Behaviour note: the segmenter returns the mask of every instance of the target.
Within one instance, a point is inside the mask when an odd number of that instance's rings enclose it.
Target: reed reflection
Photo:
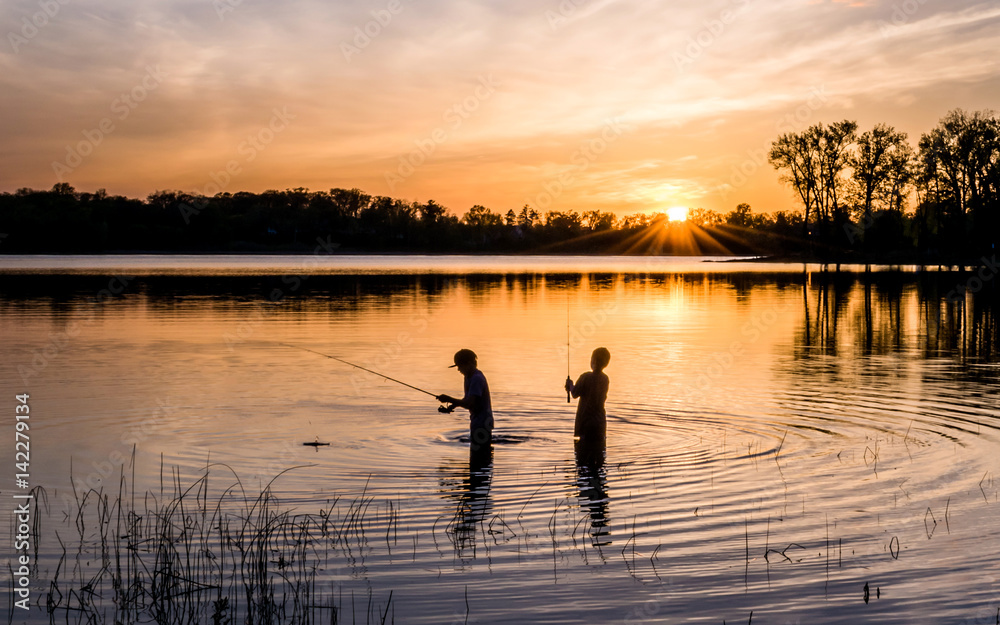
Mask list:
[[[455,500],[456,504],[454,512],[446,528],[446,533],[451,541],[457,557],[464,559],[475,559],[477,552],[477,534],[491,508],[490,494],[493,471],[493,445],[474,446],[470,447],[467,467],[457,463],[441,467],[440,471],[444,474],[440,482],[445,497]]]

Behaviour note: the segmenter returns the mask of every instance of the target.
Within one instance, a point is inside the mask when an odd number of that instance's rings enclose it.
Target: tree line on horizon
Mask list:
[[[882,123],[860,134],[856,121],[846,120],[828,125],[816,124],[803,131],[785,133],[773,142],[768,161],[782,174],[781,179],[794,190],[802,206],[802,239],[819,248],[860,250],[864,252],[917,251],[932,255],[958,256],[995,251],[1000,223],[1000,120],[992,110],[969,113],[958,108],[948,113],[931,132],[922,135],[915,150],[904,133]]]
[[[210,197],[176,191],[156,191],[143,200],[97,193],[78,192],[66,182],[45,191],[26,189],[0,195],[0,253],[82,253],[136,251],[179,252],[310,252],[321,242],[323,250],[425,252],[522,252],[640,254],[760,254],[805,255],[822,258],[863,257],[944,259],[977,257],[995,248],[1000,210],[1000,120],[990,110],[970,114],[957,109],[949,114],[913,148],[904,133],[882,123],[859,135],[857,123],[849,120],[781,135],[773,143],[768,159],[800,200],[803,209],[756,213],[744,202],[725,214],[699,208],[690,210],[687,223],[671,224],[664,213],[617,216],[605,211],[550,210],[543,214],[529,205],[499,213],[479,204],[457,217],[436,201],[414,202],[347,189],[219,193]]]

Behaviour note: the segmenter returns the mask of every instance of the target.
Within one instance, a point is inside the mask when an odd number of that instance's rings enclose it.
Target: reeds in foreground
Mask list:
[[[172,476],[172,494],[148,492],[137,498],[123,469],[119,476],[117,492],[106,492],[103,486],[80,492],[74,487],[75,508],[66,519],[75,534],[71,551],[57,529],[55,533],[62,552],[44,600],[50,622],[89,624],[147,622],[166,624],[294,624],[337,623],[343,618],[339,585],[335,578],[344,554],[364,540],[364,515],[373,499],[363,496],[345,509],[335,500],[317,514],[294,514],[283,509],[271,486],[281,473],[257,493],[247,493],[237,474],[224,465],[212,465],[214,472],[224,468],[231,476],[228,487],[212,493],[208,471],[185,487],[177,470]],[[391,591],[383,607],[369,593],[365,623],[384,623],[391,617]],[[357,614],[351,614],[350,622],[360,622]],[[389,515],[388,522],[395,523],[396,514]]]

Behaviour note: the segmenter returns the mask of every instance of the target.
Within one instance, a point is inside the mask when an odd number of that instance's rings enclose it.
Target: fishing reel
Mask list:
[[[438,411],[441,413],[448,414],[452,413],[455,409],[456,405],[448,406],[443,405],[438,407]]]

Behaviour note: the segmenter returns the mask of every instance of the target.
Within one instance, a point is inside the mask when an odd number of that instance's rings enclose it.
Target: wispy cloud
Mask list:
[[[160,187],[200,188],[209,172],[225,165],[248,135],[257,131],[276,107],[288,107],[296,122],[244,169],[238,188],[360,186],[374,193],[389,193],[382,173],[418,141],[446,123],[447,110],[469,97],[480,76],[493,76],[501,87],[466,116],[398,192],[407,197],[435,197],[458,211],[483,202],[498,210],[518,207],[576,147],[611,117],[626,120],[634,130],[559,198],[560,205],[623,210],[656,209],[660,203],[706,203],[711,208],[726,209],[711,191],[728,178],[733,164],[774,135],[780,119],[821,86],[830,97],[813,121],[892,113],[874,102],[908,102],[906,122],[928,131],[947,108],[967,105],[962,100],[928,103],[920,96],[933,87],[985,97],[1000,79],[997,56],[1000,10],[992,3],[936,0],[889,1],[727,0],[669,3],[615,0],[476,2],[352,0],[334,3],[300,0],[275,4],[257,0],[228,1],[222,14],[211,0],[133,2],[97,0],[86,5],[68,3],[23,45],[0,48],[0,189],[54,184],[51,164],[109,112],[115,98],[133,88],[148,66],[160,66],[169,76],[68,179],[76,186],[142,195]],[[741,191],[749,202],[771,206],[787,200],[772,174],[764,171]],[[12,0],[0,21],[0,32],[17,34],[40,8],[36,1]]]

